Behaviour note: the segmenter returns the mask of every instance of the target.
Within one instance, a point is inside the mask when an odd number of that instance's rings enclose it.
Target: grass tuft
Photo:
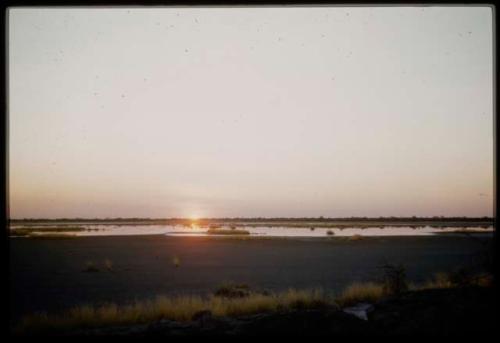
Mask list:
[[[434,275],[434,278],[428,281],[423,285],[417,288],[420,289],[442,289],[449,288],[453,287],[453,283],[451,282],[448,274],[447,273],[439,272]]]
[[[342,307],[350,306],[362,302],[367,302],[374,303],[380,300],[385,294],[384,289],[384,285],[372,282],[368,282],[366,283],[355,283],[347,287],[340,296],[336,300],[337,304]]]
[[[172,259],[172,264],[173,262],[174,267],[178,268],[180,265],[180,260],[178,256],[174,256]]]
[[[490,287],[493,285],[493,276],[488,273],[484,273],[473,275],[468,275],[466,276],[460,275],[464,272],[460,271],[459,272],[445,273],[441,272],[435,274],[433,279],[427,282],[422,285],[415,287],[420,290],[429,289],[443,289],[450,288],[467,286]]]

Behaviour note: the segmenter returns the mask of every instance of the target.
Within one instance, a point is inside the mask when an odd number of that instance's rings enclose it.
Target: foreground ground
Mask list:
[[[261,314],[236,318],[215,318],[208,315],[187,323],[181,323],[165,320],[148,325],[72,332],[79,335],[105,335],[150,336],[175,335],[262,335],[276,334],[283,335],[406,335],[433,335],[486,337],[493,333],[498,319],[495,312],[496,296],[492,288],[472,288],[440,289],[409,292],[376,304],[367,321],[362,320],[336,309],[297,310],[279,313]]]
[[[277,239],[145,236],[128,237],[84,237],[69,239],[41,239],[15,238],[10,241],[11,311],[13,321],[24,315],[39,311],[55,312],[84,303],[95,304],[110,302],[121,304],[136,300],[147,299],[160,294],[206,294],[225,281],[243,282],[257,288],[273,290],[281,290],[293,287],[299,289],[321,287],[328,290],[339,291],[354,282],[375,280],[381,275],[380,266],[385,262],[402,264],[406,267],[408,279],[414,282],[426,281],[435,272],[448,271],[458,266],[475,263],[487,238],[474,239],[467,237],[389,237],[367,238],[356,241],[337,238],[325,239]]]
[[[368,315],[367,321],[342,311],[339,307],[296,308],[282,311],[265,312],[249,315],[225,317],[215,316],[209,311],[203,311],[188,321],[177,321],[162,319],[142,324],[132,324],[117,326],[106,326],[95,328],[76,328],[69,330],[35,331],[25,330],[18,334],[26,335],[113,336],[154,337],[178,335],[182,336],[205,335],[308,335],[375,336],[408,335],[456,336],[474,338],[491,337],[498,319],[495,310],[497,302],[496,295],[492,287],[467,286],[442,289],[431,289],[407,292],[389,297],[375,303]]]

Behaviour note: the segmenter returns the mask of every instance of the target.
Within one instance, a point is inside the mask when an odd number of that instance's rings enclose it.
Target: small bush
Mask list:
[[[228,283],[220,286],[215,290],[214,295],[214,296],[230,298],[237,298],[246,297],[250,295],[250,288],[249,286],[245,284],[240,284]]]
[[[448,278],[450,282],[454,285],[458,287],[464,287],[469,286],[473,284],[473,277],[469,271],[465,268],[460,268],[450,273],[449,272]]]
[[[383,278],[383,282],[384,290],[386,294],[392,294],[397,295],[408,290],[408,284],[406,278],[406,271],[403,265],[399,265],[385,264],[381,267],[384,271]]]

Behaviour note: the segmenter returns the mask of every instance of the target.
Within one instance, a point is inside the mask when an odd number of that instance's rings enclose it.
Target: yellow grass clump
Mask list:
[[[435,274],[433,279],[417,287],[417,289],[421,290],[430,289],[438,289],[451,288],[459,286],[455,280],[455,283],[450,273],[445,273],[441,272]],[[491,287],[493,284],[493,275],[486,273],[470,276],[469,284],[470,286],[487,287]]]
[[[174,256],[172,259],[173,266],[174,265],[177,269],[180,265],[180,258],[178,256]]]
[[[385,295],[383,285],[377,283],[371,282],[367,282],[365,283],[355,283],[347,287],[336,301],[339,306],[343,307],[352,305],[361,302],[369,302],[373,303],[381,299]]]
[[[418,288],[423,290],[424,289],[437,289],[450,288],[454,286],[452,282],[450,281],[449,276],[448,274],[441,272],[435,274],[433,279],[428,281],[419,287]]]
[[[482,274],[477,277],[475,281],[476,285],[480,287],[492,287],[493,285],[493,275],[489,274]]]
[[[49,332],[53,331],[62,332],[69,330],[147,323],[163,319],[167,319],[179,321],[190,321],[197,312],[208,310],[215,316],[237,316],[282,310],[316,308],[331,306],[335,306],[333,298],[324,293],[321,289],[309,290],[300,290],[291,289],[281,293],[268,295],[256,294],[240,298],[227,298],[211,296],[207,298],[196,296],[188,296],[170,297],[160,296],[152,300],[138,301],[130,305],[120,306],[109,304],[97,307],[85,305],[74,308],[60,315],[35,314],[25,317],[14,331],[17,333],[26,333]]]

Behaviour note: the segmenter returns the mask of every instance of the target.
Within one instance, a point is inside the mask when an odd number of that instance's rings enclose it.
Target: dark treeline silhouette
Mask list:
[[[127,218],[36,218],[11,219],[8,221],[12,223],[33,222],[124,222],[162,222],[166,223],[185,222],[191,222],[195,221],[200,222],[347,222],[382,222],[387,223],[402,222],[478,222],[493,223],[494,218],[490,217],[446,217],[442,216],[422,217],[397,217],[393,216],[387,217],[322,217],[274,217],[270,218],[264,217],[233,217],[211,218],[200,218],[195,220],[187,218],[141,218],[137,217]]]

